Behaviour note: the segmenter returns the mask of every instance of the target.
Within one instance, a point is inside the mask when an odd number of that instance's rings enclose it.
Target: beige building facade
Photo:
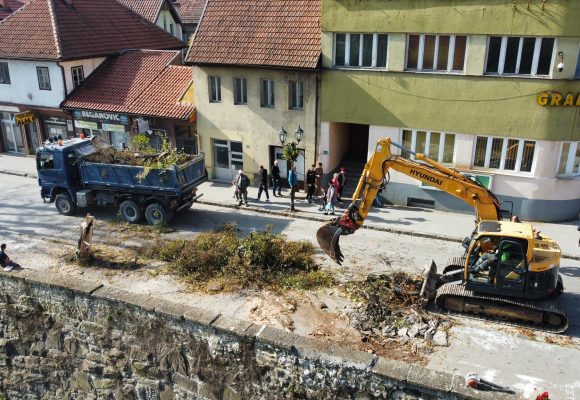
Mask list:
[[[281,158],[282,146],[279,136],[282,126],[288,133],[287,142],[296,142],[295,132],[299,127],[304,131],[303,138],[298,146],[303,152],[297,163],[298,180],[304,180],[304,172],[315,161],[317,129],[317,73],[312,71],[284,70],[236,67],[195,66],[194,71],[195,102],[197,109],[197,124],[202,152],[206,153],[206,165],[210,179],[225,181],[231,181],[240,168],[251,177],[257,173],[261,164],[270,171],[274,160],[279,160],[282,172],[286,172],[285,161]]]

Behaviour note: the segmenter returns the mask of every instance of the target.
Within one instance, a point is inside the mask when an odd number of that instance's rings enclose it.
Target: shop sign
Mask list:
[[[24,112],[15,115],[15,121],[17,125],[27,125],[25,124],[33,123],[35,119],[35,116],[33,112]]]
[[[79,110],[75,110],[74,113],[75,119],[89,120],[101,122],[106,123],[128,125],[129,119],[127,115],[107,112],[95,111]]]
[[[125,132],[125,126],[123,125],[114,124],[102,123],[102,130],[106,131],[115,132]]]
[[[98,125],[96,122],[92,122],[79,120],[75,120],[75,127],[77,128],[81,128],[94,130],[98,130]]]
[[[542,92],[537,94],[537,101],[538,105],[543,106],[580,106],[580,93],[569,93],[565,95],[558,92]]]

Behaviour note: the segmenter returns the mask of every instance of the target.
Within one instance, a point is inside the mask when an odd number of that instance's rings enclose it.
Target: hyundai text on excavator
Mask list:
[[[465,250],[463,255],[452,260],[441,275],[436,273],[435,263],[426,271],[422,294],[430,300],[434,299],[439,308],[456,313],[467,314],[519,324],[532,325],[537,328],[554,332],[564,332],[569,325],[565,313],[553,299],[563,292],[562,280],[559,274],[561,248],[552,239],[535,231],[529,223],[502,221],[500,202],[493,193],[477,181],[438,163],[421,153],[416,153],[392,142],[390,138],[383,138],[377,142],[374,154],[366,164],[353,196],[353,201],[343,214],[320,228],[317,233],[318,243],[327,254],[340,264],[344,258],[339,245],[339,236],[352,234],[362,225],[379,190],[387,186],[390,169],[412,177],[461,199],[475,209],[476,225],[470,237],[466,237],[462,244]],[[414,155],[415,160],[390,153],[392,145],[405,153]]]

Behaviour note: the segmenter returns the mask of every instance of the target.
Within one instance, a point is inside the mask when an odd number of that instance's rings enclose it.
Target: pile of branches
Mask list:
[[[152,169],[164,169],[169,168],[174,165],[179,165],[187,162],[193,160],[195,156],[171,149],[157,153],[145,153],[135,152],[128,150],[118,150],[112,147],[101,147],[95,152],[83,158],[89,162],[109,164],[117,164],[137,166],[148,167]]]

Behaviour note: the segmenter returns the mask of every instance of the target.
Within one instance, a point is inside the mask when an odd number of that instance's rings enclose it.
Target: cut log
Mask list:
[[[91,245],[93,233],[93,225],[94,217],[88,213],[81,225],[81,230],[77,248],[77,258],[87,260],[90,256],[92,251],[92,247]]]

